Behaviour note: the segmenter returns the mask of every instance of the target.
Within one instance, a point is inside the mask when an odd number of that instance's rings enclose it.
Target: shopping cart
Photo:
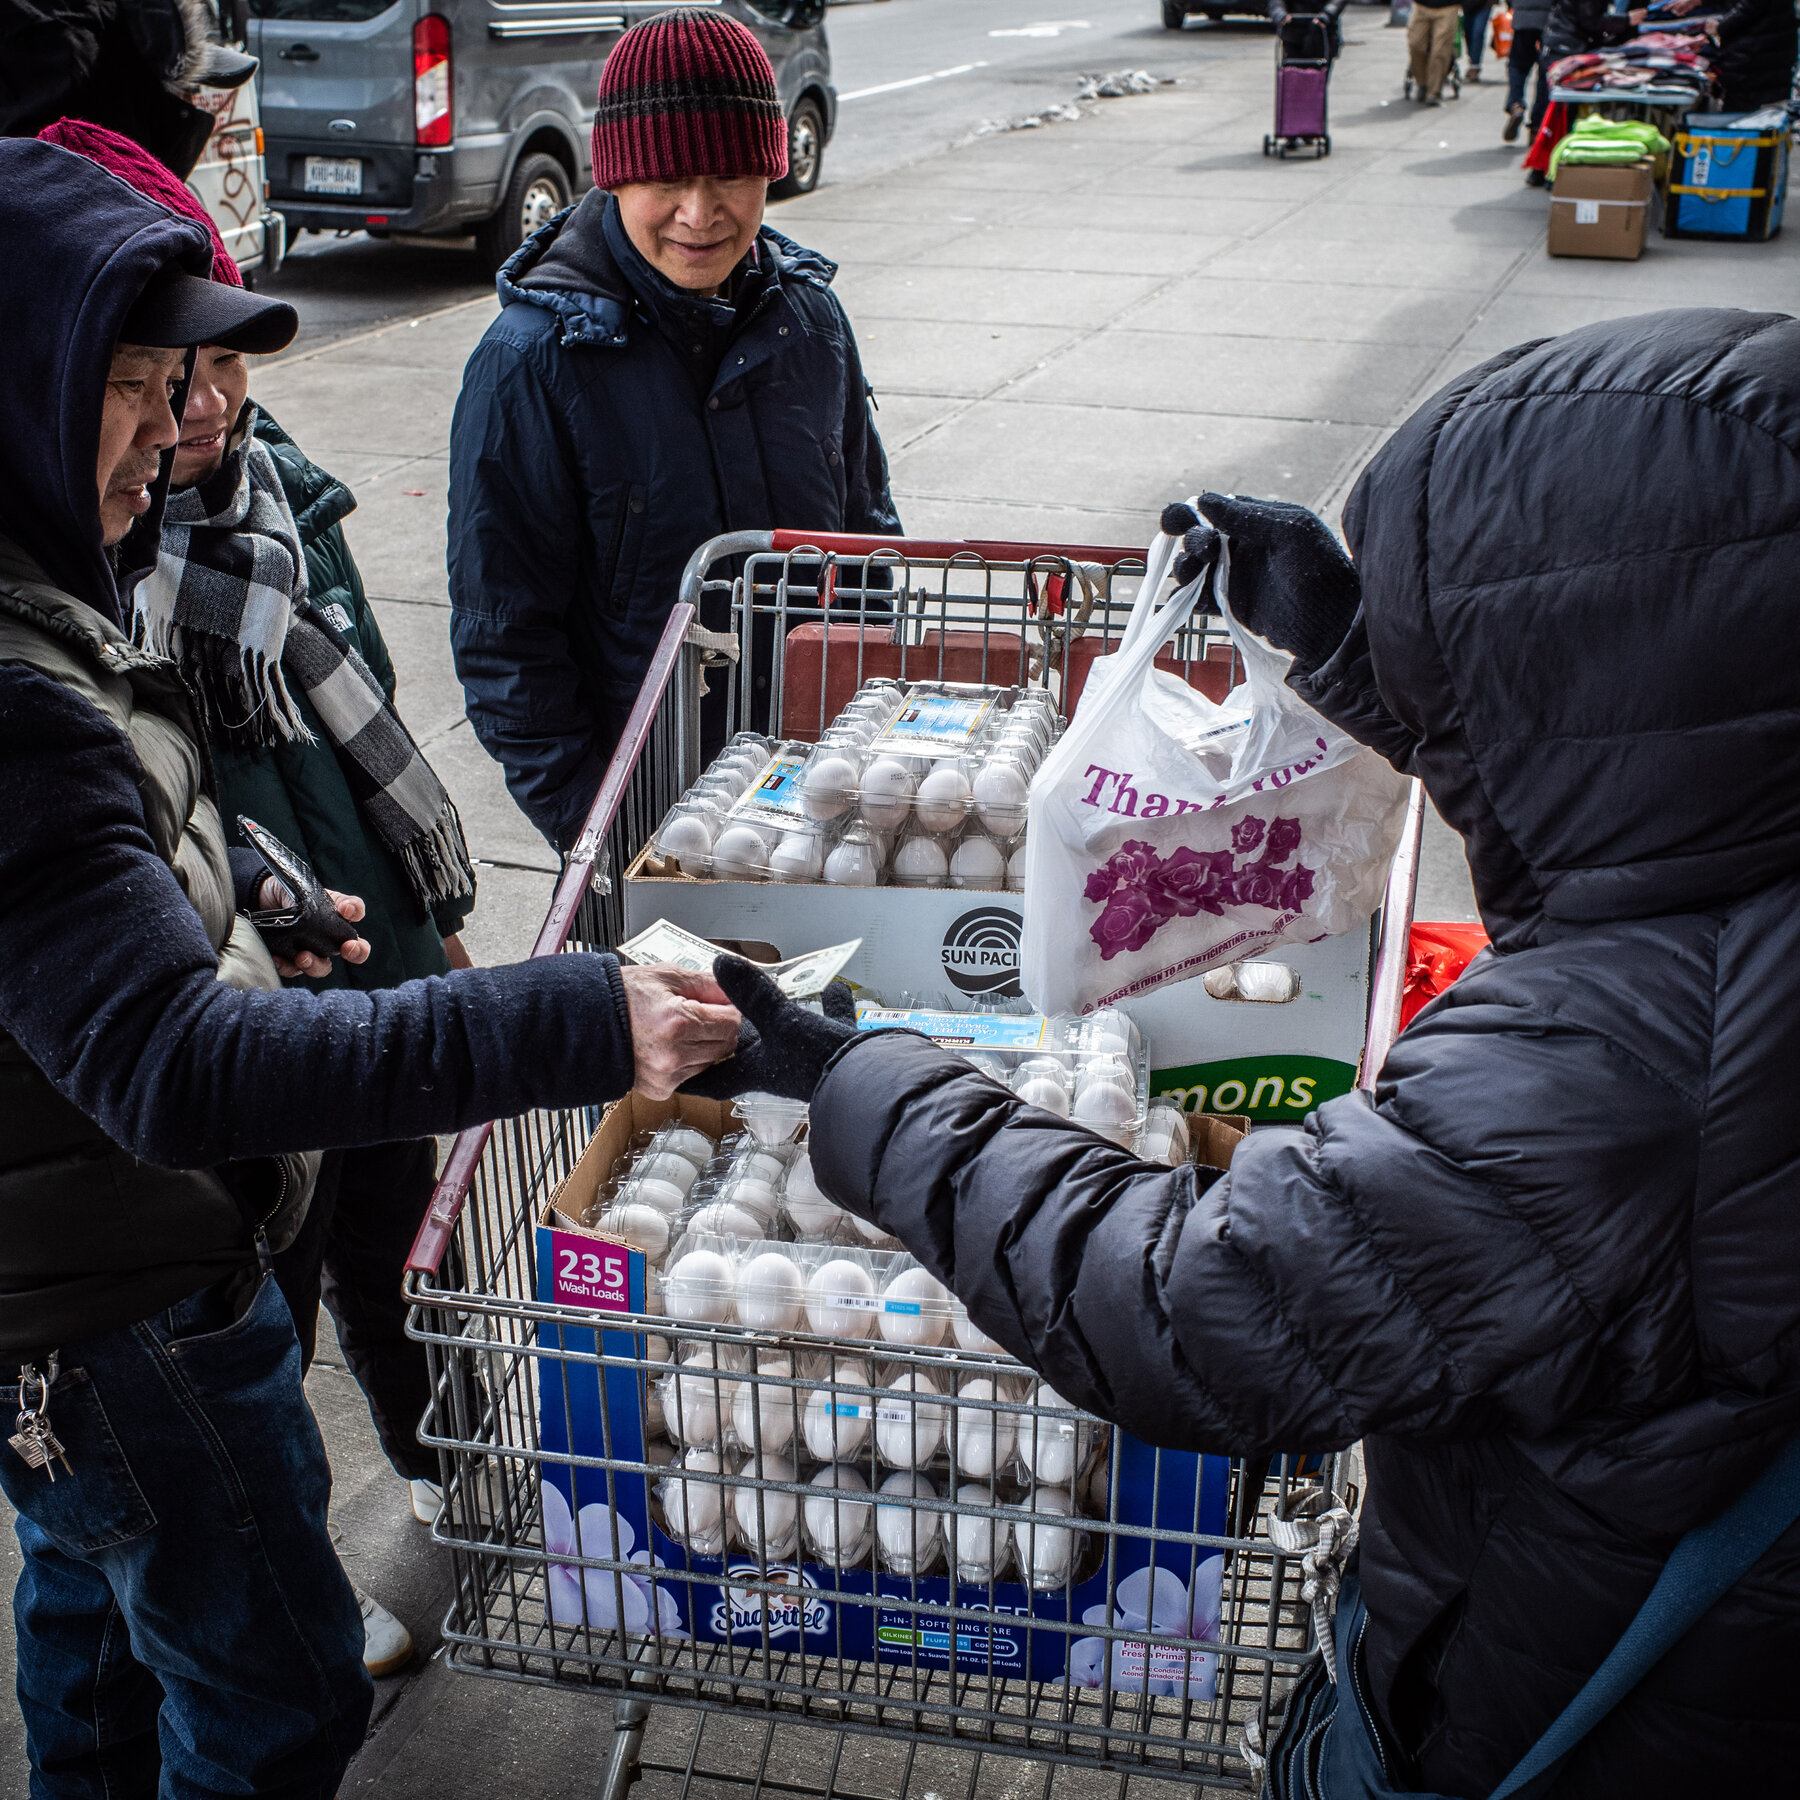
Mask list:
[[[461,1134],[409,1260],[410,1331],[428,1347],[434,1394],[420,1437],[440,1454],[445,1502],[433,1536],[450,1554],[455,1590],[443,1631],[449,1668],[468,1675],[585,1690],[612,1702],[608,1746],[595,1752],[595,1785],[612,1800],[647,1773],[672,1793],[743,1790],[889,1800],[1043,1792],[1102,1773],[1120,1790],[1149,1779],[1240,1789],[1248,1784],[1237,1732],[1269,1714],[1319,1653],[1297,1559],[1272,1545],[1265,1524],[1332,1490],[1354,1502],[1354,1459],[1282,1459],[1272,1477],[1145,1446],[1047,1403],[1005,1355],[881,1344],[882,1381],[927,1374],[943,1389],[949,1477],[899,1507],[903,1540],[988,1520],[997,1534],[1039,1529],[1003,1489],[979,1506],[949,1501],[984,1435],[1076,1432],[1085,1545],[1030,1618],[996,1611],[997,1584],[875,1572],[867,1561],[818,1578],[769,1548],[782,1511],[819,1491],[760,1455],[799,1433],[802,1402],[827,1372],[853,1401],[881,1402],[845,1343],[784,1335],[790,1366],[753,1360],[775,1340],[735,1325],[678,1325],[654,1313],[607,1315],[541,1298],[536,1227],[594,1131],[592,1112],[539,1112]],[[734,719],[766,697],[774,731],[813,737],[846,695],[872,674],[1036,685],[1065,703],[1121,635],[1145,561],[1130,550],[742,532],[699,550],[532,953],[546,956],[602,940],[617,920],[614,874],[698,769],[701,683],[725,678]],[[729,1380],[751,1390],[752,1472],[731,1478],[686,1472],[673,1491],[690,1521],[711,1509],[755,1525],[727,1566],[678,1553],[653,1563],[629,1516],[669,1519],[654,1491],[675,1452],[649,1440],[658,1378],[698,1355],[700,1389]],[[1399,1015],[1421,811],[1416,793],[1377,955],[1363,1080],[1371,1085]],[[1199,618],[1170,644],[1168,666],[1202,688],[1230,680],[1229,643]],[[721,616],[739,644],[767,643],[766,667],[731,658]],[[727,1641],[708,1641],[692,1627],[724,1608]],[[578,1443],[561,1434],[579,1404],[596,1414]],[[1103,1603],[1075,1611],[1079,1583]]]
[[[1336,22],[1317,15],[1302,15],[1286,20],[1277,37],[1275,131],[1263,139],[1263,154],[1282,156],[1309,148],[1318,159],[1329,155],[1328,92],[1333,57]]]

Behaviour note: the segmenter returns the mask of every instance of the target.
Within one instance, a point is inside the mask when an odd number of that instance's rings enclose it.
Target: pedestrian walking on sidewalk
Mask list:
[[[559,850],[572,845],[696,547],[723,531],[787,527],[892,534],[900,529],[854,333],[830,285],[836,266],[763,224],[767,185],[786,171],[787,133],[771,66],[753,34],[730,17],[687,7],[635,24],[613,47],[602,72],[593,135],[594,191],[529,239],[498,276],[503,310],[469,359],[452,426],[448,549],[452,645],[473,726],[526,815]],[[723,707],[707,709],[704,739],[723,738]],[[767,708],[766,670],[758,669],[757,716]]]
[[[1442,89],[1455,59],[1457,26],[1461,13],[1460,0],[1444,5],[1424,5],[1415,0],[1407,29],[1410,81],[1419,100],[1428,107],[1441,104]]]
[[[1464,80],[1478,85],[1482,80],[1482,69],[1493,0],[1461,0],[1461,24],[1465,61]]]
[[[1516,0],[1513,9],[1513,35],[1507,58],[1508,84],[1503,141],[1516,142],[1527,119],[1526,88],[1535,70],[1536,76],[1529,112],[1528,135],[1534,139],[1549,102],[1549,80],[1542,54],[1543,32],[1550,13],[1551,0]]]
[[[812,1171],[828,1197],[898,1238],[967,1305],[971,1321],[1076,1403],[1159,1447],[1245,1456],[1363,1446],[1368,1476],[1356,1560],[1307,1557],[1323,1597],[1344,1580],[1323,1666],[1297,1684],[1269,1770],[1274,1798],[1491,1795],[1584,1687],[1645,1604],[1676,1547],[1776,1476],[1775,1500],[1741,1558],[1709,1547],[1676,1567],[1686,1627],[1529,1792],[1561,1800],[1667,1800],[1788,1793],[1800,1748],[1800,1251],[1794,1170],[1800,1166],[1800,785],[1793,776],[1800,697],[1800,319],[1710,308],[1618,319],[1509,350],[1454,378],[1383,445],[1344,508],[1351,562],[1321,520],[1291,504],[1206,494],[1180,578],[1215,565],[1224,532],[1233,617],[1293,656],[1290,687],[1424,786],[1462,838],[1491,945],[1389,1050],[1375,1089],[1326,1101],[1302,1127],[1258,1127],[1225,1172],[1153,1166],[1034,1106],[921,1036],[845,1028],[790,1003],[747,963],[714,966],[756,1036],[701,1083],[773,1089],[811,1102]]]
[[[732,1047],[739,1019],[713,984],[672,970],[623,970],[611,955],[556,958],[500,971],[464,970],[378,992],[282,989],[273,957],[326,946],[365,911],[353,896],[305,921],[318,936],[265,943],[244,914],[270,874],[256,855],[227,846],[198,708],[181,667],[130,636],[134,589],[154,569],[195,347],[263,354],[292,339],[294,310],[213,279],[213,237],[83,156],[47,142],[0,141],[0,303],[13,353],[0,364],[0,1061],[0,1357],[0,1407],[20,1422],[0,1467],[23,1558],[14,1604],[19,1692],[35,1794],[330,1796],[362,1739],[371,1703],[363,1620],[326,1528],[331,1469],[303,1392],[294,1322],[268,1266],[302,1227],[322,1149],[416,1140],[541,1106],[594,1106],[637,1086],[661,1095]]]

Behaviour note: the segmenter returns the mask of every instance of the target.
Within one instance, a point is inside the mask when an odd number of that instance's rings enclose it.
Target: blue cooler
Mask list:
[[[1689,113],[1683,129],[1675,134],[1662,230],[1665,236],[1768,240],[1780,229],[1788,170],[1788,134],[1787,127],[1746,129],[1737,122],[1746,115]]]

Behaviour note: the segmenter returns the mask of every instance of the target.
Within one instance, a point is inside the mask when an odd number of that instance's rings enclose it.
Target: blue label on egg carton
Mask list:
[[[906,700],[874,748],[938,756],[963,754],[978,739],[995,705],[991,696],[913,691]]]
[[[805,821],[800,792],[800,777],[807,764],[804,755],[783,755],[772,758],[763,772],[730,809],[731,817],[784,828]]]
[[[1046,1046],[1049,1021],[1042,1015],[1009,1015],[985,1013],[957,1013],[912,1009],[864,1008],[858,1012],[858,1027],[864,1030],[902,1028],[914,1030],[942,1045],[956,1049],[1033,1050]]]

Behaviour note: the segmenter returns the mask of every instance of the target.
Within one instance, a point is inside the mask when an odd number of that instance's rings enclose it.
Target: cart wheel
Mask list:
[[[1318,154],[1320,158],[1329,156],[1331,148],[1331,142],[1328,134],[1322,138]]]
[[[1269,136],[1265,134],[1262,147],[1265,157],[1271,156],[1274,152],[1273,139]]]
[[[640,1700],[621,1699],[616,1702],[613,1738],[600,1800],[624,1800],[630,1789],[641,1777],[641,1749],[643,1733],[649,1716],[649,1706]]]

